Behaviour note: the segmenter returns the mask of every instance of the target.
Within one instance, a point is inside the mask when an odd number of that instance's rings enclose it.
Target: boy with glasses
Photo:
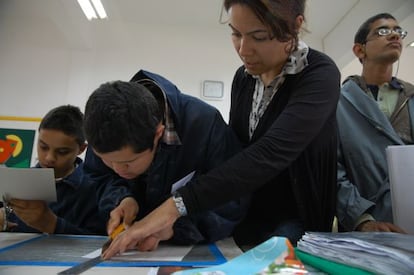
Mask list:
[[[400,27],[396,19],[388,13],[381,13],[370,18],[363,23],[355,35],[353,51],[363,66],[361,76],[356,75],[348,77],[343,84],[337,111],[337,118],[339,130],[338,169],[337,181],[338,185],[338,195],[337,214],[340,231],[387,231],[404,233],[403,229],[393,224],[392,210],[386,154],[385,150],[388,145],[402,145],[414,143],[414,86],[400,79],[393,75],[393,64],[399,60],[403,46],[402,41],[408,33]]]

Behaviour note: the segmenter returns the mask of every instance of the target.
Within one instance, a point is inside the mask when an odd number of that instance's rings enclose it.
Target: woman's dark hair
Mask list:
[[[249,7],[262,23],[270,28],[273,37],[283,42],[289,41],[290,39],[294,40],[295,50],[299,40],[298,36],[299,32],[296,22],[297,16],[302,15],[304,18],[306,0],[224,0],[223,6],[227,13],[233,4],[240,4]]]

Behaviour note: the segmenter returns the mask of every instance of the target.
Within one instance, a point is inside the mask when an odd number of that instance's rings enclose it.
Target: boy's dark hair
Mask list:
[[[140,84],[132,82],[116,81],[103,84],[91,94],[86,104],[85,111],[85,119],[84,126],[88,144],[95,150],[100,153],[106,153],[119,150],[126,146],[131,146],[135,153],[139,153],[148,149],[152,149],[156,131],[158,125],[162,120],[162,113],[156,99],[146,87]]]
[[[354,43],[365,44],[366,42],[367,37],[371,29],[371,24],[380,19],[390,19],[397,20],[391,14],[387,13],[380,13],[369,18],[361,25],[355,35],[354,39]]]
[[[79,145],[83,145],[85,142],[85,136],[83,130],[83,114],[79,108],[75,106],[69,105],[62,105],[51,110],[45,115],[40,123],[38,130],[45,129],[62,131],[66,135],[73,137],[75,137],[76,141]]]

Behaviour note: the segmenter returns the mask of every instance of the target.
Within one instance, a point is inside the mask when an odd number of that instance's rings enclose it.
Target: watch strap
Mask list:
[[[174,192],[172,197],[174,201],[176,207],[181,217],[182,216],[186,216],[187,214],[187,210],[182,197],[180,193],[176,192]]]

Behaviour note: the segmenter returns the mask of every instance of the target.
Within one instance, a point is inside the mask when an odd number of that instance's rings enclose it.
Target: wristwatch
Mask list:
[[[180,215],[180,217],[182,216],[186,216],[187,214],[187,210],[182,197],[180,193],[178,192],[174,192],[172,197],[174,201],[176,207]]]

